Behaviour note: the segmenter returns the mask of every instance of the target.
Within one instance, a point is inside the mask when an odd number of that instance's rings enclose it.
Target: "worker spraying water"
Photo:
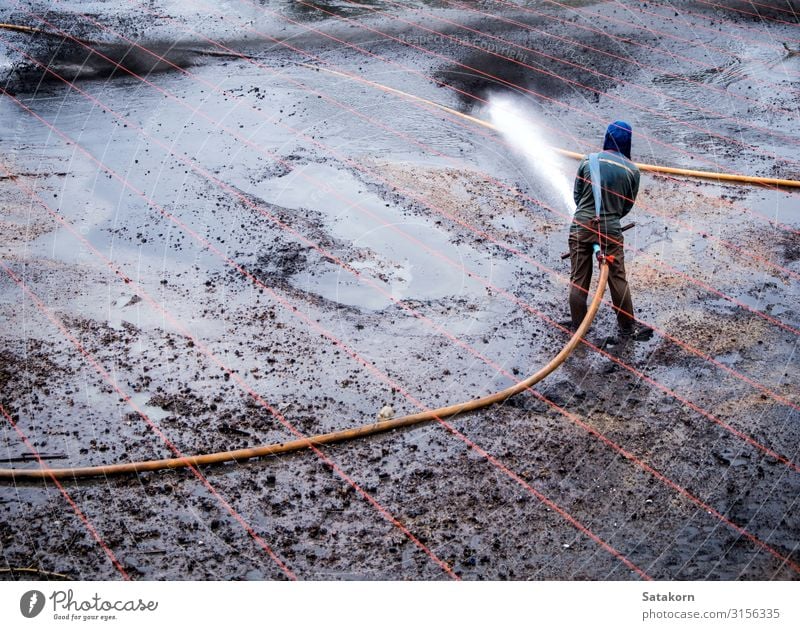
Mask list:
[[[635,325],[633,304],[625,270],[621,219],[631,211],[639,190],[640,174],[638,167],[631,162],[632,128],[625,121],[616,121],[607,126],[602,151],[588,155],[580,163],[574,184],[574,199],[576,207],[568,239],[571,265],[569,303],[571,316],[570,325],[575,330],[587,313],[586,302],[592,274],[593,258],[607,262],[610,267],[608,284],[616,311],[620,337],[643,341],[652,337],[652,329]]]
[[[571,318],[562,324],[575,331],[586,316],[588,291],[591,281],[594,257],[610,266],[608,285],[617,315],[620,336],[625,339],[646,340],[652,336],[652,329],[635,325],[633,305],[625,269],[621,219],[631,211],[639,189],[640,175],[638,167],[630,161],[632,130],[628,123],[618,120],[607,127],[602,151],[582,158],[573,187],[561,168],[555,153],[545,141],[533,115],[506,94],[490,97],[488,111],[491,121],[514,150],[521,155],[550,191],[572,216],[568,243],[571,265],[569,303]]]

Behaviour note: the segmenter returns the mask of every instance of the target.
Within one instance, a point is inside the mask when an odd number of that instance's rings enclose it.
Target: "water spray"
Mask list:
[[[571,181],[565,173],[558,154],[548,143],[543,132],[536,113],[533,109],[505,94],[495,94],[488,97],[488,114],[493,125],[502,135],[510,147],[522,157],[559,204],[563,206],[570,215],[574,215],[575,207],[572,191]]]

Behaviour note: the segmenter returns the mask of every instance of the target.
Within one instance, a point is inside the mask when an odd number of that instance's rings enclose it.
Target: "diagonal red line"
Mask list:
[[[177,457],[184,456],[128,395],[119,386],[116,381],[82,345],[69,331],[60,320],[50,313],[38,297],[30,289],[24,281],[16,275],[4,261],[0,260],[0,265],[10,278],[33,300],[37,307],[61,332],[128,405],[139,415]],[[271,548],[252,528],[243,518],[217,491],[203,475],[196,466],[190,465],[190,469],[203,484],[215,497],[223,507],[245,530],[278,566],[283,573],[291,580],[295,580],[296,576]]]
[[[39,453],[2,404],[0,402],[0,412],[8,421],[24,443],[32,453],[39,464],[40,468],[51,474],[51,479],[89,533],[102,549],[112,564],[120,574],[124,580],[131,580],[130,576],[122,566],[113,552],[101,537],[86,515],[82,511],[57,478],[53,476],[49,467],[41,457]]]

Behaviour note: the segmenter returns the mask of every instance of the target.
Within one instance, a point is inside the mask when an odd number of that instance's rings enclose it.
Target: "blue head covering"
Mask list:
[[[621,153],[630,160],[631,154],[631,143],[632,131],[631,127],[627,122],[619,120],[612,123],[607,128],[604,140],[603,149],[608,150],[617,151]]]

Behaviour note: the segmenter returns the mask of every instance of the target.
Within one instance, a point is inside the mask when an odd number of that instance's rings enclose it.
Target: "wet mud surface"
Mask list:
[[[635,127],[634,158],[642,162],[799,179],[796,130],[800,61],[783,3],[758,17],[688,1],[681,16],[659,2],[529,2],[521,8],[500,2],[351,2],[18,3],[4,20],[52,32],[45,36],[0,30],[3,80],[0,190],[0,404],[48,467],[87,466],[233,449],[293,439],[287,423],[305,436],[363,425],[389,403],[398,415],[458,402],[505,388],[544,365],[568,339],[554,323],[567,317],[568,266],[563,260],[569,216],[523,160],[486,129],[372,87],[302,65],[328,66],[483,118],[482,102],[498,91],[513,92],[538,117],[551,144],[576,151],[595,150],[608,120],[627,119]],[[638,318],[657,330],[647,343],[619,342],[610,305],[604,304],[583,346],[533,391],[477,413],[324,448],[334,468],[312,452],[201,469],[207,484],[187,470],[64,482],[62,486],[130,576],[139,579],[285,579],[264,543],[301,579],[448,579],[433,555],[469,580],[639,579],[622,557],[655,579],[797,579],[800,562],[800,402],[797,358],[800,246],[797,192],[643,175],[632,231],[626,233],[626,261]],[[0,547],[5,568],[33,567],[79,579],[117,579],[121,575],[53,483],[1,482]],[[40,465],[5,415],[0,423],[0,467],[36,468]],[[91,45],[52,35],[63,30]]]

